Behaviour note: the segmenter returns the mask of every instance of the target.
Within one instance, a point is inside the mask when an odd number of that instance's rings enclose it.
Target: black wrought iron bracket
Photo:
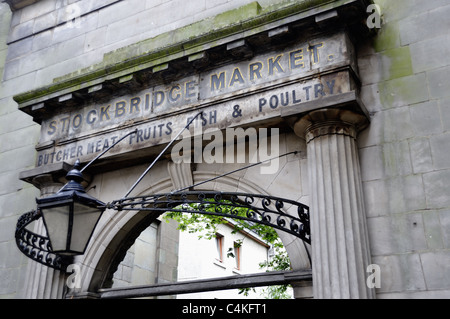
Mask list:
[[[146,211],[160,215],[165,212],[176,212],[191,213],[220,216],[226,218],[237,219],[266,225],[293,235],[301,239],[306,243],[311,244],[309,214],[309,207],[296,201],[266,195],[228,192],[198,191],[159,194],[121,199],[107,204],[107,208],[119,211]],[[58,270],[64,269],[67,262],[63,257],[53,253],[48,237],[34,233],[26,228],[31,223],[40,219],[41,215],[37,209],[24,214],[18,219],[15,235],[17,248],[28,257],[39,263]],[[290,209],[291,215],[285,212]]]
[[[29,225],[33,222],[39,220],[42,216],[38,210],[33,210],[22,215],[18,220],[15,233],[16,244],[20,251],[29,258],[37,262],[54,269],[60,270],[64,269],[65,263],[62,256],[57,255],[53,253],[48,237],[34,233],[26,228]]]
[[[310,236],[309,207],[295,201],[266,195],[228,192],[199,191],[190,191],[186,192],[160,194],[120,199],[107,204],[107,208],[114,209],[120,211],[124,210],[135,211],[149,211],[157,213],[170,212],[178,212],[202,214],[219,216],[227,218],[244,220],[269,226],[291,234],[310,244],[311,240]],[[295,215],[286,213],[288,209],[296,214]]]

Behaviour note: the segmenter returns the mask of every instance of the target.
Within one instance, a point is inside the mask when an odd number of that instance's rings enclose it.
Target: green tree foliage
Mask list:
[[[198,238],[210,240],[215,238],[220,224],[228,224],[234,227],[232,233],[237,233],[245,229],[257,233],[261,238],[272,246],[274,251],[274,256],[269,260],[262,261],[259,265],[261,269],[266,269],[266,271],[282,271],[291,269],[290,261],[286,251],[275,229],[269,226],[257,223],[253,223],[245,220],[235,219],[235,222],[231,224],[229,220],[223,216],[195,213],[184,213],[180,211],[172,211],[165,214],[162,218],[167,222],[173,220],[177,221],[179,230],[198,234]],[[197,211],[201,210],[207,212],[216,213],[219,211],[224,214],[232,214],[245,217],[248,212],[247,208],[231,206],[229,201],[222,201],[222,206],[214,203],[208,204],[190,204],[184,204],[180,207],[175,208],[175,210]],[[263,296],[268,299],[286,299],[291,298],[287,290],[289,285],[268,286],[263,291]],[[254,288],[242,288],[239,293],[247,296]],[[229,248],[227,255],[228,258],[234,258],[233,248]],[[239,246],[243,244],[243,239],[234,244]]]

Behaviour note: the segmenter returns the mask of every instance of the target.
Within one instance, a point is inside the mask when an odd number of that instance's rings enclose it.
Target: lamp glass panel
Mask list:
[[[69,223],[69,219],[70,205],[61,206],[45,208],[41,209],[45,222],[48,234],[52,247],[53,251],[57,251],[66,250],[67,246],[67,240]]]
[[[70,247],[72,251],[83,253],[87,245],[90,238],[99,218],[100,218],[102,211],[96,208],[89,207],[85,205],[78,203],[74,203],[74,215],[72,233],[71,243]]]

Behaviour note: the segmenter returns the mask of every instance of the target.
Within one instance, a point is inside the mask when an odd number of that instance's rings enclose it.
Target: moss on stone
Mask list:
[[[390,63],[389,71],[389,75],[388,79],[394,79],[412,75],[413,73],[412,61],[409,47],[401,47],[393,49],[387,50],[383,52],[383,55],[389,59]]]
[[[395,48],[400,46],[400,38],[398,26],[398,23],[394,23],[384,24],[377,34],[373,41],[373,46],[376,52],[381,52],[386,50]]]
[[[373,46],[375,50],[380,56],[384,66],[384,70],[379,71],[384,72],[383,77],[384,81],[378,84],[382,104],[385,109],[391,108],[400,105],[406,104],[416,95],[422,84],[416,83],[413,68],[411,54],[409,46],[401,46],[400,39],[400,33],[397,21],[385,21],[373,41]],[[375,1],[381,6],[382,10],[388,5],[392,6],[393,4],[384,0]]]

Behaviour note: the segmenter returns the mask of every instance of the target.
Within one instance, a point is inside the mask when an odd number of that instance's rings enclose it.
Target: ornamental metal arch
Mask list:
[[[272,227],[300,238],[304,243],[311,244],[309,207],[299,202],[283,198],[259,194],[253,194],[233,192],[203,191],[184,191],[186,192],[166,193],[120,199],[107,204],[106,208],[118,211],[142,211],[159,215],[165,212],[175,212],[211,215],[234,219],[243,220]],[[61,256],[53,253],[48,237],[34,233],[25,227],[38,220],[42,217],[38,209],[22,215],[18,221],[15,234],[16,243],[20,251],[30,258],[51,268],[62,270],[69,263]]]
[[[108,204],[107,208],[111,208],[119,211],[126,210],[142,211],[195,213],[199,214],[212,215],[237,219],[244,220],[269,226],[291,234],[310,244],[309,207],[305,205],[292,200],[267,195],[229,192],[205,191],[189,191],[191,192],[159,194],[129,198],[118,200]],[[284,211],[289,204],[290,209],[294,208],[297,216],[289,214]],[[245,214],[238,214],[243,211],[239,209],[245,209]]]

